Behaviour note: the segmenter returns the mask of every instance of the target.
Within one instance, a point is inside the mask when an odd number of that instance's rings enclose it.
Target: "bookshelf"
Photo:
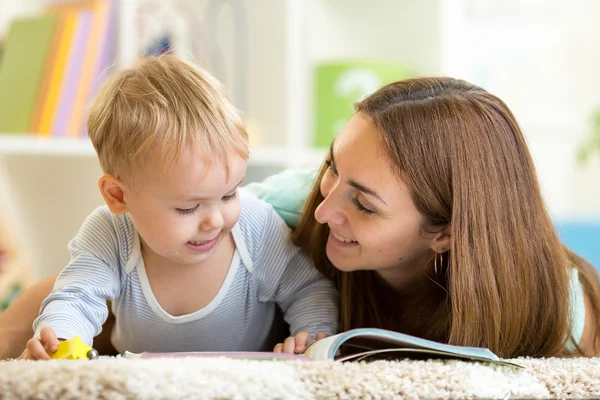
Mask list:
[[[37,137],[32,135],[19,135],[0,133],[0,157],[5,156],[24,156],[67,157],[82,157],[96,159],[96,154],[90,141],[86,139],[74,139]],[[327,154],[325,149],[307,149],[302,152],[293,150],[283,146],[258,146],[251,149],[249,164],[251,168],[263,166],[284,168],[289,165],[294,165],[302,167],[318,166]]]
[[[600,13],[600,3],[578,0],[569,3],[556,0],[370,0],[222,0],[225,9],[215,9],[216,0],[119,0],[118,28],[122,33],[116,48],[116,66],[125,67],[131,64],[144,41],[138,34],[136,8],[150,3],[160,8],[154,17],[183,27],[171,11],[177,9],[187,16],[205,16],[205,22],[194,25],[205,28],[192,34],[197,41],[177,51],[204,66],[224,82],[248,124],[252,147],[248,179],[257,180],[284,168],[315,167],[321,162],[327,150],[313,148],[314,102],[314,65],[327,60],[384,59],[404,63],[418,75],[448,75],[469,80],[500,96],[515,113],[527,137],[550,212],[557,218],[600,219],[600,186],[589,183],[600,181],[600,167],[595,163],[582,171],[573,161],[577,142],[585,132],[585,115],[600,101],[595,90],[600,62],[600,36],[596,35],[594,18]],[[33,239],[33,256],[39,264],[38,275],[46,275],[61,268],[66,259],[65,244],[90,209],[102,203],[94,183],[99,171],[92,147],[86,139],[41,139],[31,135],[5,135],[0,134],[0,192],[12,194],[15,211],[24,222],[23,237]],[[4,33],[10,17],[32,12],[55,0],[34,0],[23,2],[0,0],[0,36]],[[175,33],[184,37],[186,33],[179,30]]]
[[[381,59],[405,63],[420,74],[440,74],[453,68],[458,33],[461,0],[373,0],[368,2],[340,0],[166,0],[161,2],[145,0],[116,1],[119,6],[118,28],[121,33],[117,42],[116,66],[120,68],[130,66],[145,43],[136,24],[140,24],[139,9],[154,11],[153,21],[174,21],[176,35],[185,36],[179,27],[184,25],[172,11],[181,9],[190,22],[196,16],[205,16],[204,30],[193,33],[202,45],[175,49],[179,54],[203,65],[225,83],[235,105],[240,108],[247,123],[252,146],[247,181],[259,180],[284,168],[317,167],[328,150],[312,147],[314,116],[313,69],[317,63],[330,60]],[[39,276],[44,276],[61,269],[67,259],[65,244],[73,236],[86,214],[102,202],[94,184],[100,172],[92,146],[86,139],[40,138],[30,135],[0,135],[0,191],[12,194],[12,212],[21,223],[21,239],[28,243]],[[10,15],[16,16],[39,10],[56,0],[33,0],[25,3],[0,0],[4,14],[0,22],[8,23]],[[221,9],[215,8],[218,3],[227,7]],[[1,35],[7,26],[0,26]]]
[[[120,31],[115,56],[117,69],[133,65],[137,54],[146,46],[139,27],[144,25],[142,15],[150,10],[153,24],[159,18],[173,17],[172,9],[192,15],[184,22],[191,24],[199,21],[193,17],[205,17],[206,27],[199,39],[201,46],[174,47],[175,53],[205,67],[225,83],[235,104],[242,109],[243,116],[248,123],[253,147],[253,163],[291,167],[315,166],[315,160],[324,155],[324,149],[313,149],[313,69],[316,63],[329,60],[376,59],[402,62],[421,75],[439,74],[452,69],[459,17],[460,0],[393,0],[374,0],[370,2],[349,2],[345,0],[249,0],[227,1],[199,0],[169,0],[162,2],[146,0],[115,1],[118,6],[117,25]],[[91,156],[93,152],[85,140],[18,138],[0,134],[0,152],[64,156]],[[7,14],[21,15],[49,4],[65,2],[61,0],[37,0],[26,7],[6,1]],[[245,67],[243,85],[236,81],[235,53],[244,46],[245,57],[238,63]],[[218,3],[232,9],[214,10]],[[236,15],[242,15],[245,23],[239,24]],[[210,61],[216,53],[220,63]],[[235,25],[246,25],[242,32]],[[395,40],[406,36],[412,40]],[[415,32],[420,34],[413,40]],[[6,29],[0,25],[0,32]]]
[[[6,133],[0,133],[0,157],[10,155],[19,155],[28,156],[35,155],[55,157],[95,157],[95,153],[90,141],[83,139],[68,139],[48,137],[38,137],[31,135],[18,135]]]

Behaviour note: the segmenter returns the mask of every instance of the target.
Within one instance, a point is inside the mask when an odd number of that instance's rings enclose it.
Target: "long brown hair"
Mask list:
[[[444,264],[446,293],[427,329],[451,344],[488,347],[501,357],[567,355],[566,344],[571,338],[572,324],[569,297],[569,267],[577,267],[582,284],[596,314],[600,311],[600,283],[595,269],[562,245],[543,201],[533,162],[522,133],[513,115],[504,102],[486,91],[464,81],[448,78],[419,78],[388,84],[356,105],[356,111],[369,117],[380,133],[388,156],[398,175],[410,187],[412,199],[424,219],[423,232],[431,232],[450,226],[452,242]],[[308,254],[322,273],[335,282],[340,292],[341,306],[341,326],[343,330],[368,326],[387,328],[380,306],[382,300],[372,288],[374,276],[370,271],[342,272],[336,269],[327,258],[325,250],[329,227],[315,222],[314,211],[323,200],[318,185],[327,168],[324,164],[306,204],[303,216],[294,234],[294,242]]]

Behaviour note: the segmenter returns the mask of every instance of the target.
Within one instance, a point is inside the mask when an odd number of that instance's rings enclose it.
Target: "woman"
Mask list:
[[[487,347],[501,357],[534,356],[596,355],[600,353],[600,284],[596,270],[561,244],[543,202],[533,163],[521,132],[511,112],[501,100],[476,86],[449,78],[424,78],[397,82],[384,87],[357,105],[354,117],[336,139],[310,193],[293,239],[314,261],[317,268],[338,285],[341,301],[341,328],[379,327],[452,344]],[[302,201],[307,175],[287,172],[249,189],[261,189],[259,194],[273,205],[293,225],[293,212]],[[26,294],[0,320],[0,330],[7,324],[15,329],[11,340],[26,344],[34,315],[27,312],[48,293],[52,282],[45,281]],[[278,349],[294,347],[294,338],[287,339]],[[281,192],[292,193],[291,198],[280,198]],[[28,332],[18,331],[28,325]]]
[[[401,81],[384,87],[357,105],[356,114],[332,145],[330,157],[320,172],[294,236],[294,242],[308,253],[322,272],[337,283],[341,298],[341,330],[367,326],[381,327],[452,344],[487,347],[502,357],[529,356],[561,356],[569,353],[591,355],[599,354],[600,286],[596,269],[561,245],[544,204],[532,160],[521,132],[511,112],[501,100],[481,89],[462,81],[444,78]]]

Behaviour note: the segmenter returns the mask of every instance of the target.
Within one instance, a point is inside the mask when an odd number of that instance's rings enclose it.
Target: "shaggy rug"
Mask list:
[[[369,363],[341,363],[314,361],[260,361],[194,358],[176,359],[118,359],[108,358],[91,361],[0,361],[0,397],[4,399],[29,398],[54,399],[173,399],[177,398],[204,399],[379,399],[406,398],[469,398],[474,399],[507,398],[600,398],[600,359],[515,359],[524,369],[458,361],[377,361]]]

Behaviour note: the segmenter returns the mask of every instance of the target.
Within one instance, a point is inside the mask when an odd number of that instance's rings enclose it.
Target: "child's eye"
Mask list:
[[[199,207],[199,205],[194,206],[196,207],[186,209],[176,208],[176,210],[179,214],[186,215],[190,215],[194,213]]]
[[[237,190],[235,193],[228,195],[222,197],[222,201],[226,201],[224,202],[230,201],[236,198],[237,196]]]

